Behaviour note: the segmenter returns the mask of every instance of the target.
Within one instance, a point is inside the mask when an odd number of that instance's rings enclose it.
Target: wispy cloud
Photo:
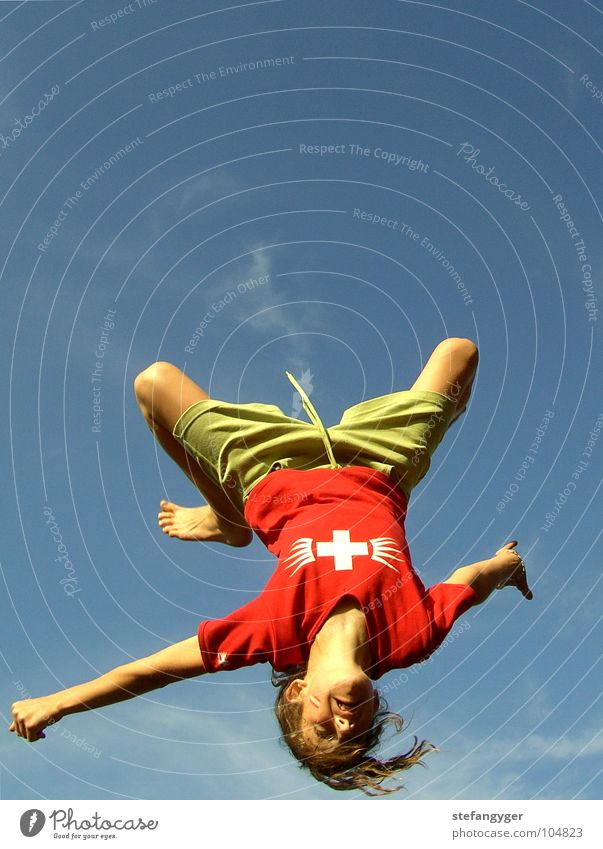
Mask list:
[[[428,772],[414,770],[408,783],[411,798],[428,799],[479,798],[479,799],[548,797],[548,791],[541,792],[541,785],[534,777],[533,770],[542,760],[547,775],[551,776],[552,761],[566,764],[574,759],[583,764],[588,759],[596,758],[598,763],[603,750],[603,729],[593,726],[558,738],[553,735],[529,734],[524,737],[506,734],[502,737],[475,745],[476,741],[467,737],[457,738],[449,745],[443,744],[441,752],[430,755],[426,762],[430,768]],[[550,788],[550,798],[560,791],[556,785]]]
[[[243,184],[235,178],[228,169],[220,169],[196,177],[186,182],[183,186],[166,196],[174,209],[183,214],[208,203],[220,197],[225,197],[243,189]]]
[[[320,790],[316,791],[314,779],[302,775],[288,752],[279,742],[278,727],[270,706],[244,687],[237,688],[233,704],[237,712],[221,716],[216,713],[159,706],[148,701],[136,704],[136,728],[151,736],[152,744],[147,746],[144,737],[126,735],[123,744],[113,745],[111,757],[126,766],[135,763],[131,768],[143,773],[148,772],[165,775],[166,782],[175,777],[211,777],[216,789],[221,788],[224,798],[236,797],[265,798],[302,792],[305,798],[321,798]],[[212,743],[199,742],[200,734]]]
[[[291,307],[281,305],[286,301],[273,270],[273,256],[267,246],[267,242],[255,243],[246,249],[252,251],[243,275],[243,281],[266,278],[266,282],[249,289],[238,301],[236,314],[239,321],[246,321],[246,326],[261,334],[289,334],[299,330],[299,324]]]

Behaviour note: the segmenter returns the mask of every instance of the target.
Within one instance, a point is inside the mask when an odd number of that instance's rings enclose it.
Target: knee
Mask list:
[[[477,366],[479,356],[477,347],[473,341],[467,338],[449,337],[441,342],[437,347],[438,353],[464,360],[467,366]]]
[[[175,367],[169,363],[160,361],[151,364],[137,375],[134,381],[134,390],[135,396],[140,406],[150,408],[152,404],[153,396],[159,391],[169,378]]]

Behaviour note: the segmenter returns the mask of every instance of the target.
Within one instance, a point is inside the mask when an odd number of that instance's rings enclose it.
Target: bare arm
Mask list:
[[[484,602],[494,589],[510,586],[516,586],[527,599],[531,600],[534,596],[528,586],[523,560],[513,549],[517,545],[517,541],[511,541],[497,551],[495,557],[457,569],[444,583],[468,585],[476,592],[476,599],[474,604],[480,604]]]
[[[45,727],[58,721],[66,715],[105,706],[122,701],[165,686],[170,683],[200,675],[205,672],[200,653],[197,637],[195,636],[175,644],[152,655],[120,666],[91,681],[43,697],[18,701],[12,705],[13,721],[8,730],[30,741],[38,740],[43,736],[42,732]]]

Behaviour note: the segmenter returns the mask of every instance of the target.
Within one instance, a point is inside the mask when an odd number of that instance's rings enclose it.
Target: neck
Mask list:
[[[357,602],[347,599],[339,603],[329,616],[317,634],[311,647],[308,662],[308,675],[316,668],[332,664],[339,667],[346,666],[353,672],[361,670],[365,673],[371,665],[371,659],[365,617]]]

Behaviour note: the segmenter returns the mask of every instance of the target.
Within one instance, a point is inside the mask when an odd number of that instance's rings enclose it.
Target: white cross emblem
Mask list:
[[[333,530],[333,542],[317,542],[317,556],[329,556],[334,558],[334,567],[336,571],[345,570],[351,570],[353,567],[352,559],[354,555],[368,555],[368,546],[367,542],[351,542],[349,530]]]
[[[369,547],[367,542],[351,542],[349,530],[333,530],[331,542],[316,542],[316,557],[332,557],[334,561],[334,570],[339,571],[353,570],[353,556],[369,555]],[[395,539],[390,537],[381,537],[370,540],[372,548],[371,559],[381,563],[395,571],[400,571],[388,560],[403,560],[402,554]],[[316,560],[313,550],[313,538],[307,537],[296,540],[291,546],[289,556],[281,562],[285,563],[289,562],[285,569],[293,568],[292,575],[296,573],[299,569]]]

